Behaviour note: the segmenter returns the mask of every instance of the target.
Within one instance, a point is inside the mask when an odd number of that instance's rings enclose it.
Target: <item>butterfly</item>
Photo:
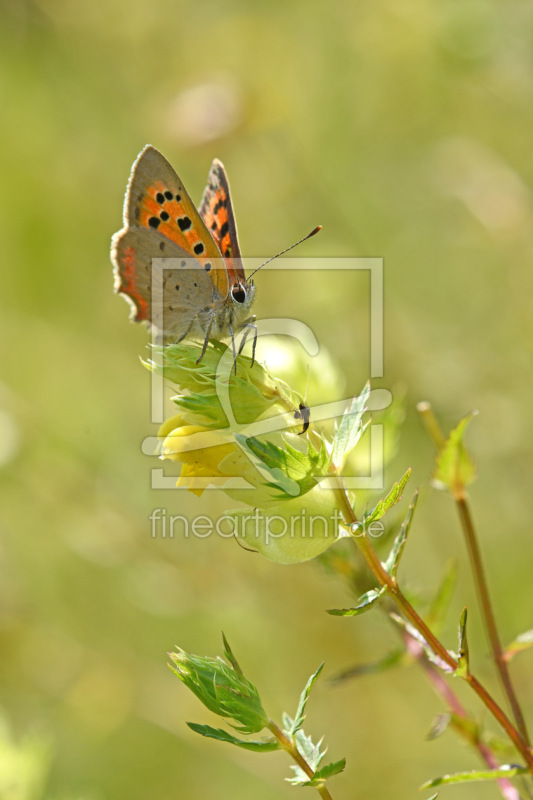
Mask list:
[[[255,329],[254,320],[249,314],[255,295],[254,282],[246,279],[242,262],[228,179],[221,161],[213,161],[200,205],[197,210],[177,173],[161,153],[148,144],[140,153],[133,165],[124,203],[124,227],[113,236],[111,255],[114,267],[115,291],[123,295],[131,307],[130,318],[137,322],[146,322],[154,330],[156,341],[177,342],[187,338],[204,341],[198,363],[204,356],[209,340],[231,338],[235,361],[235,333],[247,328],[239,349],[240,354],[248,332]]]

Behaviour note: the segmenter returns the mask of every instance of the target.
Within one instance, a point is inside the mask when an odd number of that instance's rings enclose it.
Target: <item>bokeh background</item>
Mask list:
[[[196,515],[225,502],[150,489],[151,458],[141,453],[142,440],[152,434],[149,376],[138,360],[146,354],[147,331],[129,324],[127,305],[113,294],[108,240],[121,225],[123,195],[131,164],[146,141],[160,148],[177,168],[194,198],[199,200],[212,157],[222,158],[230,175],[243,252],[251,256],[271,256],[321,222],[323,233],[301,247],[298,256],[382,256],[385,260],[385,376],[381,384],[403,398],[405,416],[397,451],[385,474],[389,484],[411,464],[422,495],[401,577],[416,597],[435,587],[449,559],[458,560],[459,579],[444,639],[453,648],[459,610],[469,605],[474,668],[497,691],[451,500],[429,487],[434,453],[414,410],[418,400],[431,399],[445,428],[474,407],[481,411],[468,435],[480,472],[471,494],[504,641],[531,627],[532,336],[533,8],[521,0],[500,4],[484,0],[386,0],[278,2],[143,0],[2,0],[0,7],[0,251],[2,259],[0,425],[1,492],[0,673],[2,796],[14,800],[137,800],[179,797],[288,798],[298,791],[282,781],[290,770],[283,754],[259,756],[199,738],[184,721],[215,722],[166,668],[166,652],[176,643],[196,653],[218,653],[222,628],[250,677],[259,685],[271,716],[292,709],[308,676],[324,658],[327,669],[310,702],[307,730],[317,737],[325,735],[331,758],[348,757],[348,769],[330,785],[334,798],[413,797],[422,780],[445,772],[476,767],[477,757],[450,732],[434,743],[425,739],[433,717],[443,709],[416,666],[331,687],[327,679],[350,665],[375,660],[396,644],[395,633],[378,613],[351,620],[330,618],[323,609],[351,603],[346,585],[315,563],[283,568],[221,540],[151,539],[148,517],[155,507]],[[342,377],[330,392],[358,391],[368,376],[368,284],[357,274],[352,283],[266,271],[257,277],[259,316],[295,316],[311,326]],[[525,653],[513,665],[517,686],[533,725],[532,657]],[[494,786],[482,785],[443,791],[458,798],[498,797]],[[462,694],[471,713],[494,729],[473,696]]]

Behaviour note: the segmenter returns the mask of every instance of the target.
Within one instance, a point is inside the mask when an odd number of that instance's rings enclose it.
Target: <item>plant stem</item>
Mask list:
[[[486,631],[502,685],[507,696],[519,731],[524,740],[529,746],[530,742],[526,725],[511,679],[507,663],[504,656],[496,624],[494,612],[490,598],[485,572],[469,506],[464,495],[454,497],[459,513],[469,553],[472,570],[474,574],[478,596]]]
[[[314,775],[314,771],[306,761],[298,750],[292,738],[288,737],[272,720],[269,720],[268,727],[284,750],[290,755],[300,768],[311,780]],[[316,787],[323,800],[333,800],[325,785],[321,785]]]
[[[530,741],[524,717],[512,683],[507,663],[504,658],[502,647],[497,628],[493,606],[491,601],[484,567],[471,513],[467,502],[465,487],[459,485],[451,492],[457,507],[466,542],[485,629],[501,683],[510,705],[517,727],[524,742],[530,747]],[[445,442],[445,438],[429,403],[418,403],[418,410],[437,449],[441,449]]]
[[[450,672],[455,672],[459,664],[435,636],[402,593],[395,579],[389,576],[365,534],[354,538],[367,564],[381,586],[385,586],[389,594],[400,608],[407,619],[420,634],[431,649],[448,668]],[[525,760],[529,768],[533,773],[533,754],[524,740],[505,713],[481,683],[468,671],[464,678],[503,728]],[[334,489],[345,517],[346,527],[350,529],[358,521],[351,504],[345,487],[340,482],[339,488]]]

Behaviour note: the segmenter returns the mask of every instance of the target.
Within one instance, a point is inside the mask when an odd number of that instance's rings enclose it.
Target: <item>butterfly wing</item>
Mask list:
[[[199,209],[200,214],[218,246],[225,260],[231,286],[238,282],[245,282],[244,270],[242,264],[235,219],[232,204],[228,179],[224,166],[219,160],[215,159],[212,164],[208,177],[208,181]]]
[[[189,253],[158,231],[138,226],[123,229],[113,238],[112,257],[115,267],[115,291],[122,293],[131,305],[131,318],[136,321],[147,321],[167,340],[178,340],[186,336],[197,321],[200,329],[204,328],[211,314],[211,306],[216,296],[216,292],[209,274],[197,260],[191,258]],[[159,259],[153,264],[153,258]]]
[[[148,144],[142,151],[133,165],[124,207],[124,221],[126,229],[134,226],[158,233],[174,243],[189,256],[197,258],[210,274],[210,278],[220,298],[225,300],[229,292],[227,271],[219,249],[212,236],[194,205],[181,180],[170,164],[158,150]],[[158,257],[160,254],[155,247],[151,257]]]

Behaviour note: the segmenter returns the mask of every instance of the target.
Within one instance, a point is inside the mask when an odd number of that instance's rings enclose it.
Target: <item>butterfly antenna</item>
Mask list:
[[[288,252],[297,246],[318,233],[322,228],[321,224],[315,228],[308,234],[304,237],[289,247],[283,250],[274,256],[270,258],[261,265],[256,269],[248,276],[247,281],[249,281],[253,275],[265,266],[272,261]]]

